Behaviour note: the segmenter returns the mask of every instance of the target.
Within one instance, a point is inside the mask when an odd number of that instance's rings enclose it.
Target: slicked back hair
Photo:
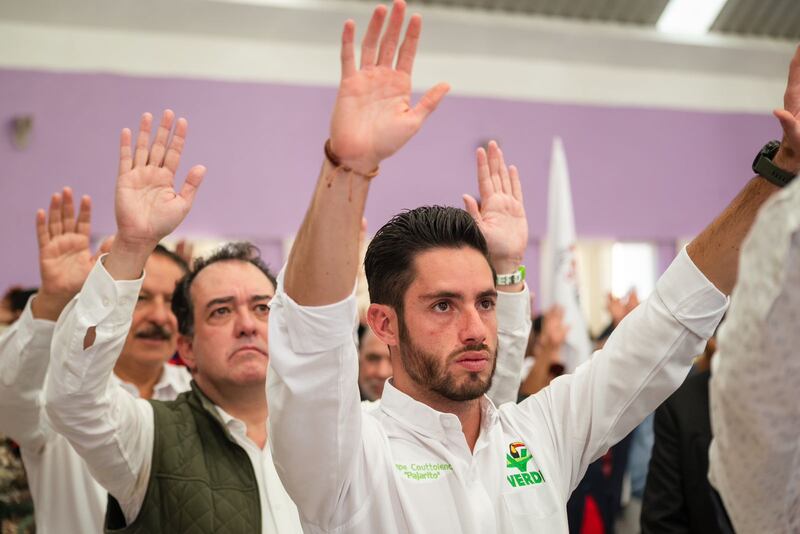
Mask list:
[[[192,269],[180,280],[176,286],[171,306],[172,310],[178,321],[178,330],[182,335],[191,336],[194,332],[194,308],[190,293],[192,284],[199,273],[208,266],[223,261],[239,261],[255,265],[277,289],[277,282],[275,277],[261,258],[259,248],[249,242],[232,242],[225,244],[208,256],[203,258],[198,258],[194,261]]]
[[[464,210],[452,207],[434,206],[423,206],[394,216],[376,234],[368,246],[365,259],[365,269],[371,303],[390,305],[395,309],[402,320],[403,302],[404,296],[415,276],[413,259],[419,254],[433,248],[450,248],[455,249],[463,247],[473,248],[482,254],[491,268],[488,247],[485,238],[472,217]]]

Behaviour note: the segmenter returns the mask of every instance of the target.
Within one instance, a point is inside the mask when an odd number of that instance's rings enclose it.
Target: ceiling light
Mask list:
[[[657,29],[662,32],[701,35],[707,33],[721,11],[727,0],[670,0],[661,15],[656,25]]]

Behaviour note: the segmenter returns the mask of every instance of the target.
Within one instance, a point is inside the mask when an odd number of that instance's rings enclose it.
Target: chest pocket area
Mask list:
[[[565,505],[558,503],[551,490],[542,487],[525,490],[518,490],[506,492],[501,495],[502,503],[506,515],[514,533],[537,531],[546,532],[555,532],[567,529],[564,510],[558,511]]]

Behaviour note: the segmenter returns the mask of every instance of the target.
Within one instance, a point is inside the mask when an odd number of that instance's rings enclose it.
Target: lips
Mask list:
[[[231,357],[244,353],[249,352],[253,352],[257,353],[266,357],[267,356],[267,352],[259,347],[252,345],[247,345],[245,346],[239,347],[231,353]]]
[[[480,352],[469,352],[464,354],[455,360],[456,364],[471,372],[479,372],[483,370],[488,366],[489,362],[488,355],[482,351]]]

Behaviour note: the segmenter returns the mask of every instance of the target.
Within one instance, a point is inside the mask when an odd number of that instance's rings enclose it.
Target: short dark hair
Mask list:
[[[413,259],[419,254],[433,248],[454,248],[469,247],[478,251],[484,256],[491,267],[487,242],[474,219],[464,210],[452,207],[434,206],[423,206],[394,216],[375,235],[368,247],[364,263],[370,298],[371,302],[390,305],[402,315],[404,296],[414,277]]]
[[[165,246],[159,244],[154,248],[153,254],[157,254],[166,257],[171,260],[179,266],[184,273],[184,274],[189,273],[190,269],[189,265],[182,257],[166,248]]]
[[[224,261],[239,261],[249,263],[255,266],[268,278],[275,288],[277,288],[277,282],[275,277],[261,258],[259,248],[249,242],[231,242],[223,245],[208,256],[203,258],[198,258],[194,261],[192,269],[177,283],[171,305],[172,310],[177,319],[179,332],[183,335],[189,336],[193,334],[194,325],[193,306],[190,293],[192,283],[200,272],[210,265]]]

